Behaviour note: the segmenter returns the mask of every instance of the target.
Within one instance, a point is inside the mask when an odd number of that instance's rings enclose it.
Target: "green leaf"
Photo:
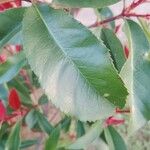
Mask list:
[[[109,146],[109,150],[127,150],[127,148],[123,139],[121,136],[113,127],[109,126],[109,127],[104,129],[105,137],[107,142]]]
[[[26,124],[28,125],[31,130],[37,122],[37,120],[36,111],[33,109],[26,115],[25,120]]]
[[[38,101],[39,106],[40,105],[43,105],[49,102],[47,97],[44,93],[44,95],[42,95]]]
[[[20,61],[14,65],[10,68],[9,69],[6,73],[1,76],[0,77],[0,84],[5,83],[13,79],[19,72],[22,67],[26,64],[26,60],[22,60]]]
[[[0,150],[4,150],[5,146],[5,145],[4,141],[0,141]]]
[[[84,125],[83,122],[79,121],[77,121],[76,129],[77,133],[77,137],[80,137],[84,135],[85,133]]]
[[[57,148],[57,146],[60,134],[60,127],[58,127],[54,129],[49,137],[46,142],[45,146],[45,150],[56,150]]]
[[[0,99],[7,99],[8,94],[8,90],[6,85],[2,84],[0,84]]]
[[[61,125],[61,127],[66,133],[69,129],[71,124],[71,118],[66,116],[62,121],[61,119],[61,121],[58,125],[62,124]]]
[[[11,132],[9,136],[7,141],[5,150],[19,150],[20,142],[20,130],[21,122],[19,122],[21,121],[17,122],[15,126],[13,127]]]
[[[14,39],[18,36],[20,29],[21,31],[21,25],[22,27],[21,23],[25,9],[26,8],[14,8],[16,9],[11,9],[3,12],[1,13],[0,14],[0,49],[12,39],[14,38]],[[21,39],[20,35],[19,36]],[[17,39],[18,41],[18,38]]]
[[[103,130],[102,123],[103,122],[97,122],[93,125],[92,126],[85,135],[79,138],[72,144],[67,147],[69,149],[73,149],[75,150],[80,149],[84,149],[88,147],[92,142],[98,138]]]
[[[149,98],[150,98],[149,94],[150,88],[150,80],[149,76],[150,72],[150,61],[149,57],[150,51],[149,43],[143,31],[140,26],[136,23],[130,20],[127,21],[128,24],[130,36],[129,38],[131,47],[129,57],[123,68],[121,72],[122,79],[123,79],[128,89],[129,93],[128,102],[131,108],[131,129],[132,129],[130,133],[135,131],[140,128],[149,120],[150,120],[150,103]]]
[[[150,44],[150,25],[147,23],[149,22],[147,22],[143,19],[139,19],[141,25],[145,34],[147,37],[149,41]]]
[[[20,149],[24,149],[34,145],[38,143],[38,140],[34,139],[36,140],[26,140],[21,142]]]
[[[11,61],[10,63],[8,59],[5,63],[1,64],[0,65],[0,75],[3,75],[8,69],[8,67],[9,69],[12,65]]]
[[[107,117],[112,113],[115,106],[114,105],[122,107],[124,106],[127,92],[110,59],[108,49],[86,28],[74,19],[69,15],[61,10],[55,10],[48,6],[42,5],[40,6],[34,6],[28,9],[25,14],[23,22],[23,29],[25,52],[27,58],[31,68],[39,78],[41,85],[45,91],[45,92],[55,105],[61,109],[61,111],[74,115],[81,120],[84,121],[88,120],[93,121],[106,117]]]
[[[7,136],[5,136],[5,135],[7,132],[9,125],[7,123],[3,123],[0,128],[0,141],[4,141],[3,140],[7,139]],[[4,138],[3,139],[4,136],[6,137]],[[1,146],[1,142],[0,143]]]
[[[111,56],[113,60],[115,66],[118,71],[120,72],[121,69],[124,64],[126,59],[125,58],[124,51],[121,43],[117,37],[116,36],[114,32],[113,34],[113,31],[109,29],[103,28],[101,31],[101,38],[104,42],[104,43],[106,46],[110,51]]]
[[[44,115],[39,112],[36,112],[37,117],[38,121],[38,123],[41,129],[49,135],[50,135],[52,131],[54,128],[49,122]]]
[[[98,13],[98,17],[99,15],[101,20],[107,19],[113,17],[113,13],[109,7],[104,7],[106,8],[97,9]],[[113,30],[115,27],[115,22],[113,21],[111,21],[110,24]]]
[[[120,1],[121,0],[53,0],[53,2],[56,6],[57,5],[64,7],[74,7],[76,8],[87,7],[100,8],[108,6],[116,3]]]
[[[21,53],[15,56],[17,59],[14,61],[16,62],[14,62],[9,66],[8,67],[6,72],[5,72],[1,75],[0,76],[0,84],[5,83],[13,79],[19,72],[22,67],[25,66],[26,62],[26,58],[25,60],[23,53]],[[3,67],[3,63],[2,66],[0,67]],[[4,66],[5,68],[5,63]]]

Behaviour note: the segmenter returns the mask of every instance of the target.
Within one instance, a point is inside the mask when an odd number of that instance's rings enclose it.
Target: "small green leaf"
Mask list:
[[[13,79],[19,72],[22,67],[26,64],[26,60],[21,60],[21,61],[14,65],[10,68],[9,69],[6,73],[1,76],[0,77],[0,84],[5,83]]]
[[[68,131],[71,124],[71,118],[66,116],[62,121],[61,119],[61,123],[59,124],[61,124],[61,128],[66,132]]]
[[[15,126],[13,127],[9,136],[6,144],[6,148],[4,149],[9,150],[19,150],[20,144],[20,130],[21,122],[19,122],[21,121],[17,122]]]
[[[8,95],[8,89],[6,85],[4,84],[0,84],[0,99],[6,100]]]
[[[26,115],[25,120],[26,124],[28,125],[31,130],[37,122],[37,120],[36,111],[33,109]]]
[[[54,128],[49,122],[44,115],[39,112],[36,112],[37,117],[39,126],[41,127],[41,129],[49,135],[50,135],[52,131]]]
[[[113,17],[113,14],[110,8],[109,7],[105,7],[105,8],[98,9],[98,14],[99,12],[98,16],[100,16],[101,20],[107,19]],[[113,30],[115,27],[115,22],[113,21],[111,21],[110,24]]]
[[[5,63],[1,64],[0,65],[0,75],[3,75],[8,69],[9,68],[12,66],[12,62],[9,61],[9,58]]]
[[[20,69],[22,69],[23,65],[24,67],[26,63],[26,60],[23,53],[19,53],[19,54],[14,57],[16,58],[13,58],[13,63],[12,61],[11,65],[8,65],[7,71],[2,73],[0,76],[0,84],[5,83],[11,80],[19,73]],[[3,64],[0,66],[3,67],[5,67],[5,63],[4,66],[3,65]]]
[[[84,135],[85,133],[84,125],[83,122],[79,121],[77,121],[76,129],[77,133],[77,137],[80,137]]]
[[[113,127],[109,126],[109,127],[104,129],[105,137],[107,142],[109,146],[109,150],[127,150],[127,148],[123,139],[120,135]]]
[[[5,11],[1,13],[0,14],[0,49],[12,39],[16,39],[16,36],[19,36],[20,39],[21,37],[20,38],[19,32],[21,29],[21,22],[23,18],[23,13],[24,15],[25,8],[15,8],[13,9],[12,9]],[[11,44],[13,44],[12,42]],[[17,39],[18,41],[18,38]]]
[[[53,0],[53,3],[56,5],[58,5],[62,7],[75,7],[73,8],[87,7],[100,8],[105,7],[111,5],[120,1],[121,0]]]
[[[106,46],[110,51],[111,56],[113,60],[113,62],[117,70],[120,72],[121,69],[124,64],[126,59],[125,60],[125,56],[123,48],[121,43],[117,37],[116,36],[114,32],[113,34],[113,31],[109,29],[103,28],[101,31],[101,38],[104,42],[104,43]]]
[[[92,126],[85,135],[79,138],[72,144],[67,147],[69,149],[73,149],[75,150],[80,149],[84,149],[89,146],[92,142],[98,138],[103,130],[102,123],[103,122],[97,122],[93,125]]]
[[[43,105],[47,103],[48,103],[48,99],[46,95],[42,95],[39,100],[38,103],[39,105]]]
[[[54,129],[53,130],[46,142],[45,147],[45,149],[43,150],[56,150],[57,148],[57,146],[60,134],[60,127],[58,127]]]
[[[21,142],[20,149],[24,149],[34,145],[38,143],[38,140],[34,139],[36,140],[26,140]]]
[[[103,118],[108,117],[113,111],[116,106],[120,107],[124,107],[127,94],[127,91],[115,68],[114,67],[110,58],[108,49],[104,46],[102,42],[97,39],[90,31],[62,10],[56,10],[48,6],[44,5],[38,5],[29,8],[26,12],[24,17],[23,24],[23,30],[25,53],[31,68],[39,78],[41,85],[48,97],[60,110],[70,115],[74,115],[82,121],[94,121]]]
[[[7,130],[9,126],[7,123],[3,123],[0,128],[0,141],[5,139],[2,138],[4,137],[2,136],[6,136],[3,134],[7,133]]]

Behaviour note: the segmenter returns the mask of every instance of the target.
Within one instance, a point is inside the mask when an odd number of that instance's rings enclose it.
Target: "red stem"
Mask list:
[[[20,74],[23,78],[26,84],[30,90],[32,92],[33,92],[33,88],[30,81],[30,78],[26,70],[24,69],[23,68],[20,72]]]
[[[144,17],[145,18],[150,17],[150,14],[140,14],[132,13],[128,13],[130,14],[125,14],[125,17]]]
[[[116,113],[130,113],[130,110],[128,109],[124,110],[117,108],[116,109]]]
[[[112,21],[119,19],[122,17],[122,14],[119,14],[119,15],[112,17],[102,21],[94,23],[94,24],[88,27],[92,28],[90,27],[95,27],[99,26],[103,24],[105,24]]]
[[[147,0],[138,0],[137,2],[133,1],[129,7],[125,8],[123,8],[122,12],[120,14],[110,18],[103,20],[99,22],[97,22],[93,24],[90,26],[89,25],[90,29],[92,27],[96,27],[107,23],[112,21],[126,17],[129,17],[127,18],[132,17],[141,17],[146,18],[150,17],[150,14],[142,14],[130,13],[132,10],[141,4],[147,2]]]
[[[139,6],[141,4],[147,1],[145,0],[139,0],[136,2],[134,1],[136,0],[134,0],[129,7],[128,7],[123,11],[127,11],[125,12],[128,13],[132,10]]]

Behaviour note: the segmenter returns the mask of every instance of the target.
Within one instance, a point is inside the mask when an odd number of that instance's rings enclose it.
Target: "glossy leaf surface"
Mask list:
[[[112,112],[114,108],[114,105],[122,107],[124,106],[127,93],[126,89],[123,84],[114,67],[111,62],[108,50],[92,33],[66,13],[60,10],[55,10],[47,6],[33,6],[26,11],[25,16],[23,22],[23,29],[24,41],[25,53],[31,67],[31,68],[39,78],[41,85],[45,90],[45,91],[48,96],[56,106],[60,108],[63,112],[68,113],[77,117],[82,121],[91,120],[95,121],[95,120],[103,118],[109,116]]]

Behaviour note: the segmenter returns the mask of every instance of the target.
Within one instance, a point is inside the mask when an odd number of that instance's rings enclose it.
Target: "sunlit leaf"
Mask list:
[[[125,101],[127,94],[127,92],[111,61],[108,50],[90,31],[74,19],[69,15],[61,10],[56,10],[48,6],[42,5],[40,6],[34,6],[28,9],[25,14],[23,22],[23,29],[24,41],[25,53],[31,68],[39,78],[42,87],[45,91],[51,101],[64,112],[75,116],[83,121],[90,120],[94,121],[102,118],[107,117],[112,113],[115,106],[123,107],[125,105]]]

